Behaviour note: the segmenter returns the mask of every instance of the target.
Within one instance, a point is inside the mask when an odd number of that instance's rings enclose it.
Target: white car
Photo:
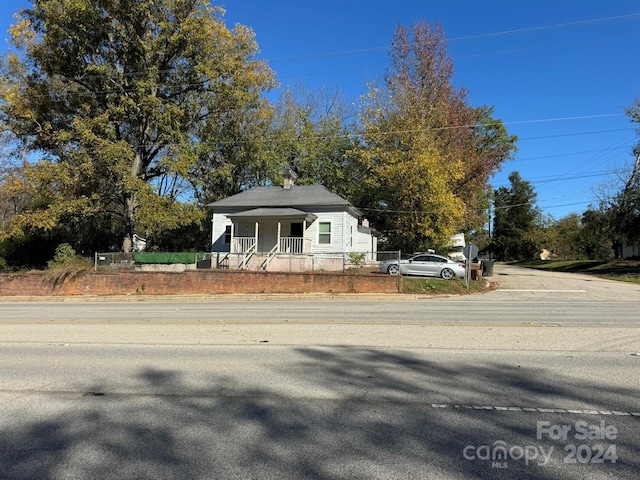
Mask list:
[[[415,275],[436,277],[440,277],[448,280],[457,277],[465,278],[465,267],[464,263],[458,262],[439,255],[429,254],[417,254],[406,260],[390,260],[381,262],[379,268],[380,272],[396,275],[400,274],[405,275]]]

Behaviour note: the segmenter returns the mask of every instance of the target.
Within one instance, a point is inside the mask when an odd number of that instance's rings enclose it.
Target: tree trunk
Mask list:
[[[131,253],[133,250],[133,239],[135,231],[135,212],[137,205],[137,201],[134,195],[132,195],[126,200],[125,215],[125,235],[123,241],[123,253]]]

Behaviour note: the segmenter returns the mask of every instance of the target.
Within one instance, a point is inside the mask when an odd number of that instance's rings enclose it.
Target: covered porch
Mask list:
[[[292,208],[258,208],[227,215],[232,222],[230,234],[230,253],[244,254],[265,253],[273,254],[284,253],[307,253],[311,251],[311,240],[304,237],[308,227],[317,217],[313,214]]]

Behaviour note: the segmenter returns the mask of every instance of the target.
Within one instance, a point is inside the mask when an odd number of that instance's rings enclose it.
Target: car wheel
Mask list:
[[[448,268],[446,268],[441,271],[441,277],[446,280],[450,280],[450,279],[454,278],[455,274],[454,271]]]
[[[393,264],[388,267],[387,272],[392,275],[398,275],[399,273],[399,269],[398,265]]]

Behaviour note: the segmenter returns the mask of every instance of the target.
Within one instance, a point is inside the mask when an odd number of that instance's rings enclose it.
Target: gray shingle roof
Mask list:
[[[297,209],[286,207],[261,207],[259,208],[251,209],[232,214],[227,214],[229,218],[261,218],[265,217],[276,218],[302,218],[310,222],[314,221],[317,217],[311,213],[305,212]]]
[[[286,189],[279,186],[257,187],[211,203],[206,206],[216,211],[271,207],[286,207],[299,208],[305,210],[316,207],[341,207],[358,212],[348,201],[337,195],[320,185],[294,185],[290,188]]]

